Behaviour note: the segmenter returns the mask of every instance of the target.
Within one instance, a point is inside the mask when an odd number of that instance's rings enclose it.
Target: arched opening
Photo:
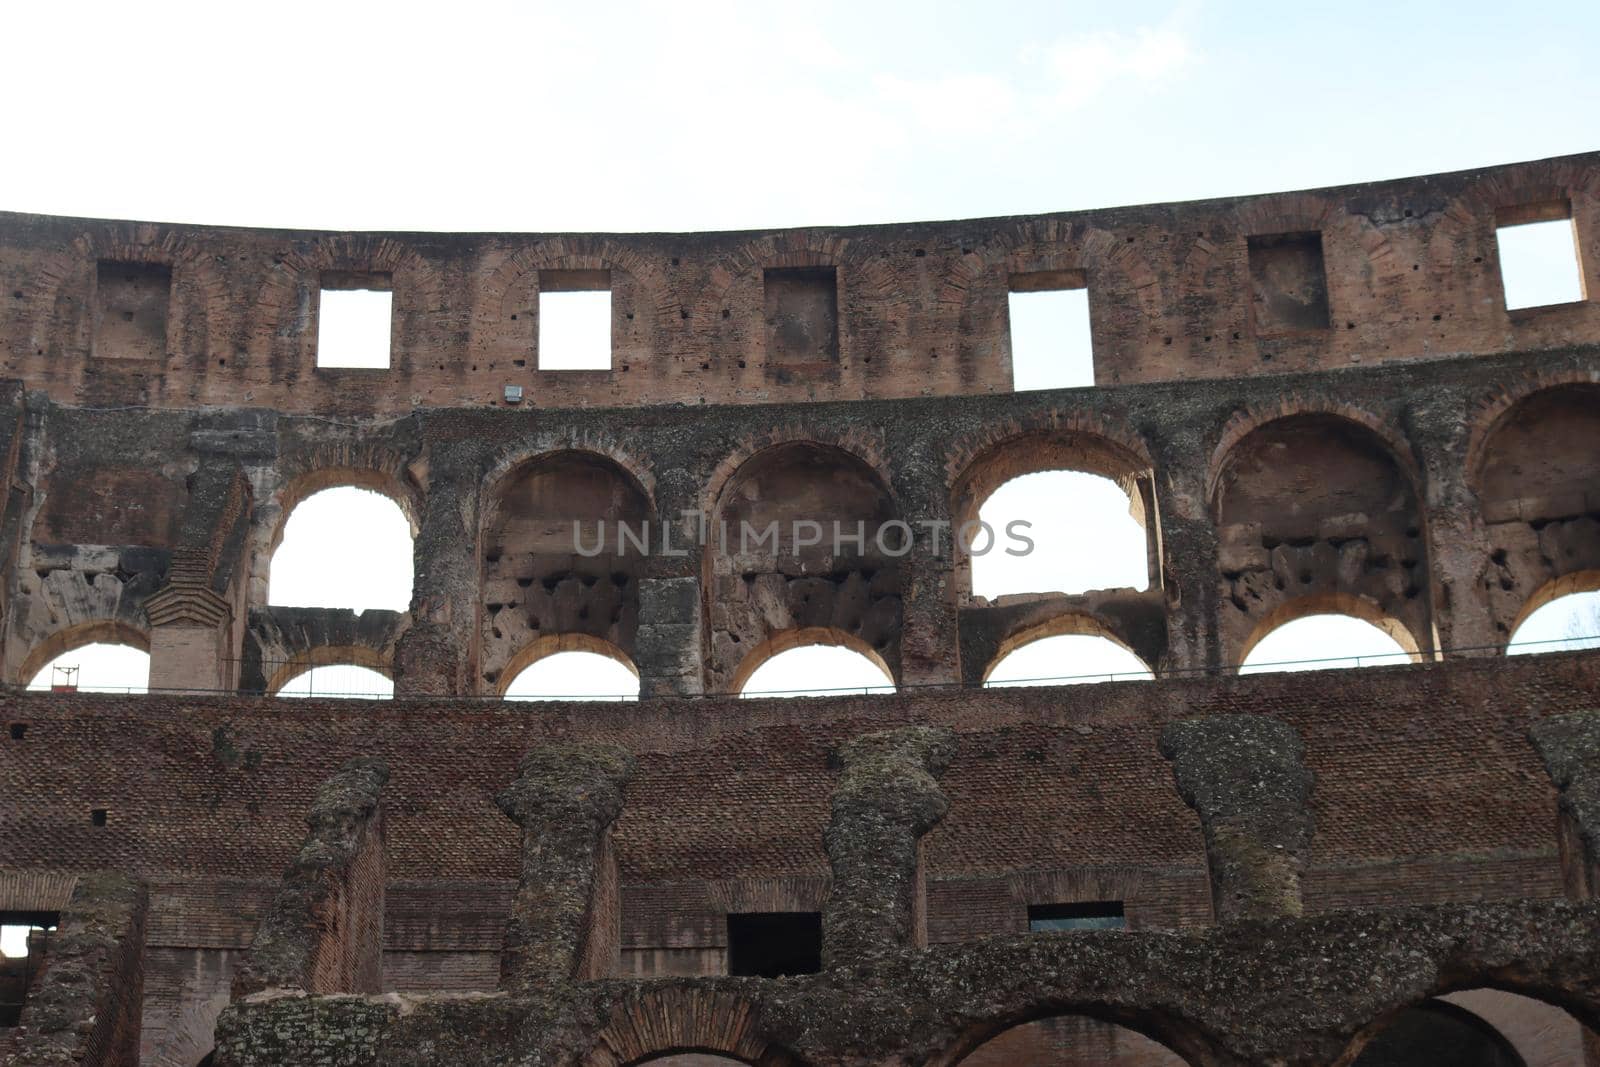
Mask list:
[[[361,699],[389,699],[393,697],[393,679],[373,668],[347,663],[329,663],[309,667],[292,675],[277,688],[274,695],[282,697],[327,697]]]
[[[1048,1064],[1066,1067],[1185,1067],[1185,1060],[1160,1043],[1130,1028],[1087,1016],[1071,1014],[1045,1017],[1010,1027],[990,1038],[956,1062],[962,1067],[1014,1067],[1031,1064]]]
[[[270,605],[343,609],[359,612],[369,609],[405,611],[410,607],[413,573],[413,529],[404,511],[392,498],[372,489],[347,485],[324,489],[302,499],[287,516],[269,566],[268,599]]]
[[[1105,633],[1094,621],[1081,616],[1067,616],[1026,632],[1004,643],[983,679],[986,687],[1042,686],[1113,681],[1149,680],[1154,676],[1148,664],[1125,645]]]
[[[1394,665],[1421,660],[1417,642],[1405,627],[1365,600],[1335,593],[1290,602],[1263,620],[1245,644],[1238,672],[1244,674]]]
[[[660,531],[652,525],[653,507],[644,487],[634,475],[608,456],[575,450],[546,453],[518,465],[498,481],[488,500],[481,545],[484,609],[480,619],[480,660],[483,682],[491,691],[504,693],[510,680],[531,663],[529,648],[563,651],[548,644],[550,640],[593,638],[599,647],[617,650],[624,663],[634,647],[638,622],[639,585],[648,549],[658,543]],[[544,667],[535,680],[552,672],[565,673],[568,661]]]
[[[634,1061],[634,1067],[746,1067],[747,1061],[712,1052],[692,1051],[677,1051],[650,1056],[641,1060]]]
[[[1477,488],[1490,549],[1482,574],[1482,587],[1499,637],[1506,641],[1529,621],[1531,613],[1558,596],[1597,588],[1592,575],[1600,572],[1600,453],[1593,445],[1600,437],[1600,385],[1577,384],[1541,390],[1514,404],[1493,423],[1475,454]]]
[[[766,448],[740,464],[718,491],[706,546],[703,580],[708,602],[717,606],[708,636],[707,689],[734,693],[744,689],[751,649],[764,648],[770,640],[800,631],[837,633],[884,664],[891,676],[898,667],[902,619],[900,560],[909,550],[912,530],[898,519],[897,507],[883,479],[862,459],[838,447],[812,442],[791,442]],[[830,680],[841,680],[842,665],[825,667]]]
[[[1568,651],[1600,647],[1600,571],[1582,571],[1550,583],[1530,598],[1512,632],[1505,652],[1510,655]]]
[[[102,621],[70,628],[52,635],[33,649],[22,664],[19,677],[30,691],[61,691],[123,693],[143,693],[148,691],[150,663],[148,638],[141,632],[116,622]]]
[[[732,691],[743,697],[839,696],[854,693],[894,693],[895,683],[887,663],[870,646],[849,634],[818,627],[782,632],[751,653],[735,675]]]
[[[1600,1049],[1600,1037],[1562,1008],[1540,999],[1499,989],[1479,987],[1448,993],[1399,1010],[1375,1029],[1359,1035],[1360,1050],[1351,1067],[1434,1067],[1441,1064],[1463,1067],[1561,1067],[1592,1062]]]
[[[956,525],[956,579],[974,595],[992,600],[1003,595],[1034,593],[1077,593],[1114,589],[1146,590],[1160,581],[1158,538],[1154,529],[1153,486],[1149,465],[1121,447],[1087,435],[1036,434],[1004,442],[974,461],[957,481],[952,497],[952,517]]]
[[[1378,434],[1365,425],[1339,415],[1314,413],[1283,417],[1250,430],[1229,448],[1212,476],[1212,501],[1218,527],[1222,634],[1225,662],[1243,662],[1266,632],[1298,615],[1312,614],[1306,606],[1322,602],[1321,611],[1350,614],[1411,635],[1432,634],[1423,515],[1411,470]]]
[[[586,635],[548,635],[533,643],[514,658],[502,676],[507,680],[500,693],[506,700],[564,700],[631,701],[639,698],[640,681],[637,668],[622,651],[609,643]]]

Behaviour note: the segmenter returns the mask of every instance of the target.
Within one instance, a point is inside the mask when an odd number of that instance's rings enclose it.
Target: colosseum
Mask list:
[[[0,1064],[246,1067],[1073,1065],[1077,1067],[1567,1067],[1600,1062],[1600,651],[1505,655],[1521,623],[1556,599],[1600,584],[1600,153],[1349,187],[1038,216],[829,229],[634,235],[303,232],[0,214],[0,449],[7,480],[0,540],[0,924],[23,931],[24,953],[0,960]],[[1137,585],[979,596],[963,528],[1006,482],[1047,470],[1097,475],[1125,492],[1148,575]],[[267,578],[291,512],[318,492],[348,485],[392,499],[415,539],[408,611],[276,605]],[[1086,292],[1093,384],[1020,390],[1013,379],[1013,295]],[[1241,674],[1238,666],[1278,626],[1334,612],[1380,627],[1405,653],[1390,666]],[[1087,684],[989,685],[996,662],[1035,640],[1101,636],[1138,658],[1154,677]],[[893,692],[740,699],[757,667],[811,644],[858,652],[893,680]],[[1505,230],[1555,220],[1576,238],[1579,299],[1514,307],[1501,272]],[[538,661],[574,649],[605,654],[638,678],[634,701],[507,701],[509,682]],[[544,296],[608,293],[610,355],[603,366],[554,370],[539,353]],[[318,347],[324,307],[355,289],[388,294],[389,345],[379,366],[343,367]],[[30,684],[62,655],[96,642],[148,653],[147,693]],[[393,700],[281,697],[289,678],[326,664],[359,664],[393,679]],[[729,523],[836,523],[865,536],[820,546],[795,536],[734,546],[705,533]],[[653,526],[669,545],[573,544],[607,524]]]

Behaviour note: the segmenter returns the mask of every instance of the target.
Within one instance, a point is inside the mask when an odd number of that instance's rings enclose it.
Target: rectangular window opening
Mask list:
[[[1095,382],[1092,336],[1086,281],[1080,271],[1040,271],[1010,276],[1009,315],[1014,391],[1094,386]]]
[[[58,927],[59,914],[52,912],[0,911],[0,1028],[17,1027],[30,988],[38,977],[49,934]]]
[[[820,367],[837,364],[840,358],[838,312],[837,272],[835,267],[806,267],[802,268],[768,268],[763,271],[763,290],[766,360],[769,365],[780,366]]]
[[[610,272],[605,270],[539,271],[537,365],[539,370],[610,370],[612,366],[612,303]]]
[[[391,365],[392,287],[390,275],[364,272],[323,272],[318,319],[317,369],[388,369]]]
[[[1246,239],[1252,292],[1252,327],[1258,337],[1326,330],[1330,325],[1330,311],[1321,231],[1251,236]]]
[[[1496,236],[1507,311],[1583,301],[1585,297],[1577,240],[1569,203],[1561,201],[1500,210],[1496,216]]]
[[[98,358],[163,360],[166,355],[167,323],[171,284],[171,268],[159,264],[110,262],[97,262],[94,319],[93,355]]]
[[[1127,928],[1123,901],[1090,901],[1028,906],[1028,922],[1030,932],[1097,930],[1123,930]]]
[[[727,916],[729,974],[735,976],[775,977],[818,973],[821,969],[822,924],[820,912],[776,912],[772,913],[732,913]]]

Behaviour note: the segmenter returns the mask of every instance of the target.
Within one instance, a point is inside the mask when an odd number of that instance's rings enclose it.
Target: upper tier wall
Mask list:
[[[65,405],[247,405],[289,412],[395,413],[419,406],[500,406],[506,385],[522,385],[526,403],[546,407],[777,402],[1010,392],[1012,380],[1007,294],[1014,289],[1088,286],[1097,384],[1254,375],[1455,354],[1485,354],[1600,341],[1600,309],[1594,300],[1507,312],[1495,236],[1496,224],[1571,215],[1588,294],[1600,291],[1600,153],[1474,171],[1299,193],[988,220],[717,234],[577,235],[336,234],[0,215],[0,376],[19,378]],[[612,287],[612,369],[540,372],[537,353],[539,289],[604,286]],[[315,367],[320,289],[392,286],[391,370],[328,370]]]

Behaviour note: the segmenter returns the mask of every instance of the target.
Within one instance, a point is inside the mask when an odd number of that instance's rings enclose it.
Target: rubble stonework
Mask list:
[[[443,234],[280,231],[0,214],[0,916],[61,930],[0,981],[25,1001],[0,1055],[31,1055],[152,1067],[526,1063],[629,1067],[668,1053],[715,1053],[753,1064],[1375,1067],[1467,1043],[1500,1067],[1600,1066],[1594,893],[1600,651],[1503,655],[1531,612],[1600,583],[1600,302],[1507,309],[1497,229],[1569,218],[1585,294],[1600,293],[1600,153],[1339,188],[999,219],[703,234]],[[959,531],[1013,478],[1055,470],[1098,475],[1124,493],[1145,565],[1133,587],[983,595]],[[371,489],[393,501],[413,537],[411,599],[400,611],[273,604],[271,566],[297,506],[332,487]],[[1094,387],[1014,391],[1010,293],[1087,288]],[[1242,677],[1237,668],[1279,624],[1331,611],[1371,622],[1405,649],[1393,665]],[[1154,680],[986,689],[1007,654],[1058,634],[1103,636],[1143,660]],[[880,668],[898,691],[779,701],[738,696],[771,655],[812,643],[849,648]],[[366,285],[393,293],[388,368],[319,367],[321,292]],[[609,288],[610,368],[541,369],[540,293]],[[519,672],[562,650],[601,653],[638,676],[637,702],[504,702]],[[150,694],[22,692],[54,657],[105,640],[150,652]],[[822,932],[821,972],[774,979],[730,976],[752,914]],[[304,668],[359,664],[394,680],[395,701],[276,698]],[[645,552],[598,540],[622,524],[653,531]],[[343,568],[372,567],[359,543],[326,549]],[[800,523],[860,538],[803,540]]]

